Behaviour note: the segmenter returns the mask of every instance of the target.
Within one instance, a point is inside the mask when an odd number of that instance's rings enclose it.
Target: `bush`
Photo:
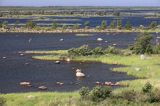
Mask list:
[[[30,21],[26,23],[26,27],[31,29],[36,27],[37,25],[35,22],[31,21]]]
[[[0,106],[4,106],[6,102],[6,99],[2,97],[0,97]]]
[[[87,56],[92,54],[91,48],[90,50],[88,46],[89,45],[84,45],[78,48],[73,48],[68,50],[69,55],[80,56]]]
[[[82,87],[79,92],[80,96],[83,98],[87,98],[89,95],[90,91],[88,87]]]
[[[121,54],[121,51],[118,49],[112,46],[110,46],[106,49],[106,53],[113,54]]]
[[[158,25],[159,24],[155,21],[152,21],[149,26],[150,29],[153,29],[157,27]]]
[[[90,91],[90,96],[93,101],[98,102],[103,100],[107,98],[108,97],[110,97],[111,93],[111,88],[110,87],[100,86],[102,87],[98,86],[96,88],[95,86],[91,92]]]
[[[145,54],[145,53],[149,54],[153,53],[153,46],[151,42],[152,38],[152,36],[151,35],[147,33],[142,33],[144,34],[140,34],[137,39],[133,46],[131,47],[131,51],[132,49],[134,53],[137,54]]]
[[[153,47],[153,53],[155,54],[159,54],[160,52],[160,45],[157,45]]]
[[[107,28],[107,24],[105,20],[104,19],[101,23],[101,28],[100,26],[101,30],[105,30]]]
[[[133,90],[129,90],[127,91],[123,91],[122,94],[122,98],[123,98],[129,101],[134,101],[136,98],[136,92]]]
[[[143,93],[151,93],[153,86],[148,82],[147,82],[142,89]]]
[[[104,50],[100,47],[96,47],[96,48],[92,50],[92,54],[97,55],[103,55],[104,54]]]
[[[155,91],[150,94],[150,97],[148,101],[151,103],[156,102],[160,102],[160,90],[159,89],[155,89]]]

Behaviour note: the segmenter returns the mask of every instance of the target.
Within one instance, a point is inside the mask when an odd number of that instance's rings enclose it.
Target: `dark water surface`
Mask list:
[[[65,17],[53,16],[46,16],[45,18],[49,20],[37,20],[35,17],[35,20],[33,20],[33,17],[28,19],[0,19],[0,21],[6,21],[10,24],[15,24],[18,20],[20,24],[25,24],[30,20],[32,20],[36,22],[38,25],[43,26],[51,26],[53,22],[55,22],[61,24],[80,24],[81,27],[84,27],[84,23],[89,20],[90,24],[89,26],[92,27],[100,26],[102,21],[106,19],[107,25],[110,25],[111,21],[119,19],[122,20],[122,25],[125,26],[126,22],[129,21],[131,22],[132,26],[137,27],[141,25],[146,26],[147,26],[153,21],[157,21],[155,22],[160,23],[160,18],[146,18],[143,16],[136,16],[120,17],[67,17],[63,16]],[[67,21],[65,20],[66,18],[67,20]],[[64,20],[61,20],[62,19]]]
[[[116,73],[111,71],[110,68],[117,67],[117,66],[104,64],[100,63],[90,62],[85,63],[75,62],[68,63],[64,62],[60,64],[56,64],[52,61],[47,61],[33,60],[30,55],[26,55],[22,56],[18,53],[19,51],[34,50],[49,50],[68,49],[72,47],[78,47],[84,44],[87,44],[92,47],[100,46],[105,47],[112,44],[116,43],[118,48],[124,48],[128,47],[128,45],[133,43],[138,33],[93,33],[93,36],[83,37],[79,37],[74,34],[31,34],[1,33],[0,36],[0,92],[2,93],[21,92],[38,91],[37,87],[43,85],[47,86],[49,91],[72,91],[77,90],[83,86],[87,86],[91,87],[95,86],[95,82],[98,81],[102,82],[109,81],[115,82],[123,80],[130,80],[135,78],[126,75],[126,74],[122,73]],[[86,78],[82,80],[78,80],[75,76],[75,69],[80,68],[86,74]],[[30,81],[34,86],[30,88],[24,88],[18,85],[22,81]],[[98,42],[96,39],[99,37],[103,38],[103,42]],[[56,82],[62,82],[65,84],[62,86],[56,85]],[[60,41],[63,37],[64,41]],[[2,57],[6,57],[5,59]]]

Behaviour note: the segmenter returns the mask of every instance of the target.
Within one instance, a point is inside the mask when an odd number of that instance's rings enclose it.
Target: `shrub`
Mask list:
[[[82,87],[79,92],[80,96],[83,98],[87,98],[89,95],[90,91],[88,87]]]
[[[132,25],[129,20],[128,22],[127,20],[126,26],[125,24],[125,28],[128,30],[131,30],[132,29]]]
[[[160,90],[159,89],[155,89],[154,92],[153,91],[150,95],[150,97],[148,101],[151,103],[156,102],[160,102]]]
[[[103,30],[107,28],[107,24],[105,20],[104,19],[101,23],[101,27],[99,27]]]
[[[0,97],[0,106],[4,106],[6,102],[6,99],[2,97]]]
[[[106,49],[106,53],[113,54],[121,54],[121,51],[118,49],[112,46],[110,46]]]
[[[129,90],[127,91],[123,91],[122,94],[122,98],[123,98],[129,101],[134,101],[136,98],[136,92],[133,90]]]
[[[31,29],[36,27],[37,26],[35,22],[31,21],[30,21],[26,23],[26,27]]]
[[[84,45],[78,48],[73,48],[68,50],[69,55],[80,56],[87,56],[92,54],[92,52],[90,48],[89,49],[88,45]]]
[[[111,93],[111,88],[110,87],[100,86],[96,86],[98,87],[94,87],[92,91],[90,92],[90,96],[93,101],[98,102],[103,100],[107,98],[108,97],[110,97]]]
[[[155,54],[159,54],[160,52],[160,45],[157,45],[153,47],[153,53]]]
[[[146,53],[149,54],[153,53],[153,46],[151,42],[152,38],[152,36],[151,35],[147,33],[142,33],[144,34],[140,34],[137,39],[132,48],[130,49],[133,50],[134,53],[138,54],[142,54]]]
[[[148,82],[147,82],[142,89],[143,93],[151,93],[153,86]]]
[[[104,54],[104,50],[100,47],[96,47],[96,48],[92,50],[92,54],[97,55],[103,55]]]
[[[153,29],[157,27],[158,25],[159,24],[155,21],[152,21],[149,26],[150,29]]]

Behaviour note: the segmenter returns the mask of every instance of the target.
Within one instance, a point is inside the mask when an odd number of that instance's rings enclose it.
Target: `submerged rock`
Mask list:
[[[46,90],[49,89],[45,86],[39,86],[38,89],[41,90]]]
[[[55,61],[55,64],[60,64],[60,61]]]
[[[21,87],[22,86],[31,87],[32,86],[30,82],[20,82]]]
[[[102,41],[104,39],[100,38],[97,38],[97,41]]]

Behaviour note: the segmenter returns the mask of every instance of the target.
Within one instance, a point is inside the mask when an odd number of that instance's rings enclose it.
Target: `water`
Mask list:
[[[61,24],[80,24],[81,27],[84,27],[84,23],[87,21],[91,22],[90,23],[90,25],[88,26],[93,27],[100,26],[102,21],[105,20],[106,20],[106,21],[108,25],[110,24],[112,20],[117,20],[117,17],[87,17],[89,18],[85,17],[67,17],[51,16],[47,17],[47,16],[44,18],[50,19],[45,21],[43,20],[40,21],[36,20],[34,21],[41,26],[51,26],[53,22],[55,22]],[[160,18],[151,18],[147,19],[143,16],[129,16],[127,17],[120,17],[119,19],[123,20],[122,21],[122,25],[125,26],[126,22],[129,21],[130,21],[133,27],[137,27],[141,25],[146,26],[147,26],[153,21],[155,21],[159,23],[160,22]],[[18,23],[22,23],[24,24],[30,20],[33,20],[33,18],[29,19],[0,19],[0,21],[6,21],[10,24],[15,24],[17,20],[18,21],[20,22]],[[66,21],[62,20],[58,21],[54,20],[51,19],[72,19]],[[73,19],[75,19],[77,20],[72,20]]]
[[[102,82],[109,81],[115,82],[123,80],[130,80],[135,78],[128,76],[124,73],[120,73],[112,72],[110,69],[114,67],[118,67],[118,66],[92,62],[83,63],[77,62],[65,63],[67,62],[61,62],[61,64],[56,64],[52,61],[33,60],[30,55],[26,55],[22,56],[18,53],[19,51],[34,50],[49,50],[68,49],[72,47],[78,47],[84,44],[88,44],[89,46],[94,47],[100,46],[105,47],[114,43],[116,43],[118,48],[124,48],[128,47],[128,45],[133,43],[138,33],[116,33],[118,34],[112,33],[93,33],[93,36],[83,37],[79,37],[74,34],[66,34],[68,33],[62,34],[28,34],[18,33],[20,34],[12,33],[1,33],[0,36],[0,93],[22,92],[39,91],[36,87],[43,85],[48,87],[48,91],[72,91],[77,90],[83,86],[87,86],[91,87],[95,86],[95,82],[98,81]],[[75,69],[80,68],[86,74],[86,78],[82,80],[78,80],[75,76]],[[18,85],[22,81],[30,81],[34,86],[30,88],[25,88]],[[98,42],[96,39],[99,37],[103,38],[103,42]],[[56,85],[56,82],[62,82],[65,84],[62,86]],[[58,41],[63,38],[65,41]],[[107,43],[104,41],[108,41]],[[6,57],[5,59],[2,57]]]

